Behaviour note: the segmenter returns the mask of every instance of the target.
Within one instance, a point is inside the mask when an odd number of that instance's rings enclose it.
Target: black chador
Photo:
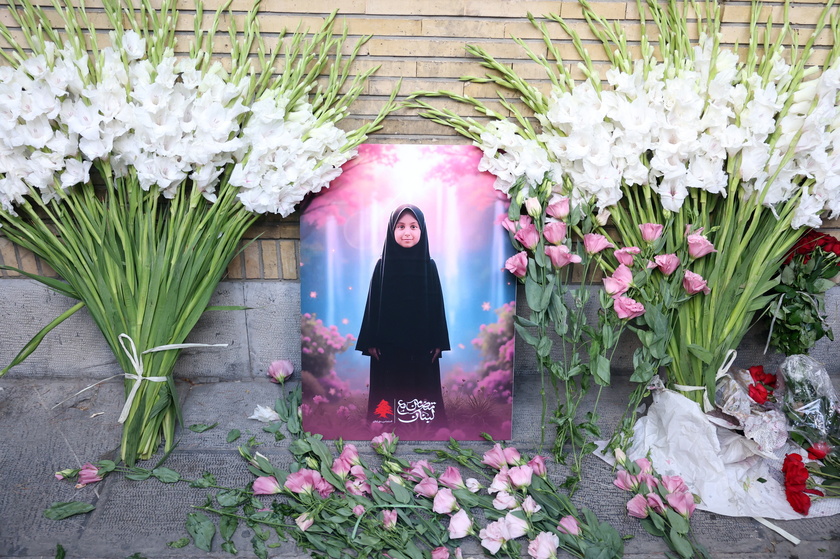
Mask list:
[[[430,257],[428,235],[423,213],[414,205],[401,205],[391,215],[381,258],[376,264],[370,284],[364,316],[356,347],[364,355],[371,356],[368,421],[389,424],[396,428],[408,424],[433,430],[447,426],[442,396],[439,359],[442,352],[450,349],[443,297],[437,267]]]

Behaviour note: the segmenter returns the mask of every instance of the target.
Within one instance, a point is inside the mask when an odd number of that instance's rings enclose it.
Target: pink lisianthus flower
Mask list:
[[[481,463],[498,470],[508,465],[504,452],[500,444],[496,443],[492,449],[483,454],[482,461]]]
[[[365,508],[363,505],[359,504],[355,506],[354,506],[352,510],[353,514],[358,517],[365,513]]]
[[[506,259],[505,268],[515,276],[520,278],[525,276],[527,272],[528,258],[527,254],[524,250]]]
[[[451,489],[444,487],[445,488],[440,488],[434,498],[433,505],[433,511],[442,514],[448,514],[459,509],[460,507]]]
[[[508,475],[508,467],[504,466],[495,476],[488,489],[488,493],[492,494],[501,491],[505,491],[510,492],[514,490]]]
[[[434,472],[433,466],[426,460],[420,460],[411,463],[411,469],[406,473],[406,477],[416,480],[420,480],[427,477]]]
[[[483,487],[479,481],[475,478],[468,478],[465,482],[466,487],[471,493],[476,493],[482,489]]]
[[[545,461],[543,457],[539,455],[535,455],[527,464],[532,468],[534,474],[540,477],[546,476],[547,472]]]
[[[620,264],[616,269],[612,276],[605,277],[603,280],[605,292],[614,298],[624,294],[629,290],[633,279],[632,271],[625,264]]]
[[[305,531],[309,528],[314,524],[314,519],[310,516],[308,512],[306,512],[296,517],[295,522],[301,531]]]
[[[542,212],[542,207],[538,198],[536,197],[530,197],[525,200],[525,207],[527,214],[534,218],[539,217]]]
[[[501,510],[512,509],[516,508],[520,505],[514,496],[504,491],[499,491],[496,495],[492,503],[494,508],[497,510]]]
[[[693,295],[702,292],[705,294],[710,294],[710,289],[707,285],[706,281],[699,275],[689,270],[685,270],[684,278],[682,283],[684,288],[689,295]]]
[[[649,507],[653,510],[658,513],[663,513],[665,509],[665,505],[659,495],[655,493],[648,493],[646,496],[646,500]]]
[[[581,532],[579,523],[574,516],[564,516],[559,522],[557,529],[562,533],[578,536]]]
[[[414,491],[418,494],[429,498],[433,498],[438,492],[439,487],[436,479],[431,477],[427,477],[422,480],[415,486]]]
[[[638,494],[629,500],[626,506],[629,515],[640,519],[648,517],[648,505],[645,496]]]
[[[397,509],[391,509],[389,510],[383,510],[383,525],[386,530],[390,530],[395,529],[398,517]]]
[[[481,545],[492,554],[497,553],[503,544],[509,539],[504,524],[504,519],[500,519],[486,525],[486,527],[480,530],[479,537],[481,540]]]
[[[466,488],[463,479],[459,470],[450,465],[438,479],[439,483],[451,489],[457,489]]]
[[[99,474],[98,468],[94,465],[90,463],[85,463],[79,471],[78,474],[78,481],[79,485],[86,485],[97,482],[102,481],[103,478]]]
[[[450,556],[450,552],[445,546],[441,546],[436,548],[431,551],[431,559],[448,559]]]
[[[626,266],[632,266],[634,263],[634,256],[641,253],[641,249],[634,246],[618,249],[614,250],[613,254],[620,263]]]
[[[534,559],[553,559],[557,557],[557,552],[560,542],[558,536],[549,532],[541,532],[536,536],[534,540],[530,541],[527,550],[529,555]]]
[[[614,248],[614,245],[610,242],[608,238],[602,235],[594,233],[589,233],[584,235],[583,239],[585,251],[589,254],[596,254],[608,248]]]
[[[633,299],[625,296],[621,296],[614,299],[613,307],[617,315],[621,319],[631,319],[642,315],[645,311],[645,307]]]
[[[617,476],[613,483],[615,486],[623,490],[628,491],[635,490],[638,486],[639,483],[637,478],[625,470],[620,470],[617,474]]]
[[[529,495],[522,501],[522,510],[529,516],[539,511],[543,508]]]
[[[580,256],[575,254],[565,245],[558,246],[551,246],[545,247],[545,253],[549,258],[552,264],[556,268],[561,268],[571,263],[580,263],[582,260]]]
[[[504,447],[503,451],[506,461],[509,466],[522,465],[523,461],[519,452],[515,447]]]
[[[515,222],[506,217],[501,221],[502,226],[510,233],[516,233],[518,226],[518,222]]]
[[[396,448],[396,445],[399,439],[393,432],[386,432],[374,437],[371,441],[371,446],[377,453],[389,456],[393,453]]]
[[[337,476],[342,479],[346,478],[350,472],[350,468],[353,467],[351,463],[340,456],[334,460],[330,469]]]
[[[513,513],[517,511],[509,511],[504,518],[505,527],[509,535],[507,539],[511,540],[523,536],[527,533],[529,526],[528,521]]]
[[[670,506],[677,512],[687,518],[692,515],[696,507],[693,494],[687,491],[685,492],[668,493],[665,498]]]
[[[293,374],[294,368],[291,362],[287,360],[276,360],[271,363],[267,371],[267,375],[271,381],[276,383],[281,384],[289,377]]]
[[[465,537],[471,533],[472,533],[472,522],[467,513],[463,508],[451,516],[448,530],[450,539],[457,539]]]
[[[553,245],[560,245],[565,241],[567,233],[567,225],[563,222],[552,222],[545,225],[543,232],[543,234],[546,240]]]
[[[680,259],[674,254],[666,254],[662,255],[658,255],[654,257],[654,261],[659,270],[666,276],[670,275],[680,266]]]
[[[570,198],[562,196],[552,199],[546,209],[546,213],[547,215],[556,219],[564,220],[570,213]]]
[[[350,443],[344,445],[344,447],[339,457],[349,463],[351,466],[356,465],[361,465],[361,462],[358,450],[356,446]]]
[[[699,258],[713,252],[717,252],[717,251],[711,242],[704,236],[698,233],[686,235],[689,255],[693,258]]]
[[[277,479],[273,476],[259,476],[254,482],[252,487],[255,495],[268,495],[280,493],[282,489]]]
[[[664,225],[653,223],[645,223],[638,226],[641,232],[643,240],[649,243],[653,242],[660,237],[664,229]]]
[[[668,493],[681,492],[691,492],[681,477],[676,475],[674,476],[661,476],[661,485]]]
[[[530,466],[526,465],[512,467],[508,472],[508,476],[511,483],[515,488],[523,488],[531,485],[533,471]]]
[[[659,480],[653,475],[642,472],[637,477],[640,485],[644,484],[647,488],[651,490],[658,486]]]
[[[539,233],[534,225],[530,224],[516,232],[514,238],[522,244],[526,249],[533,250],[537,245],[540,239]]]
[[[653,468],[652,464],[649,459],[645,458],[640,458],[633,461],[639,468],[641,473],[650,474],[653,472]]]

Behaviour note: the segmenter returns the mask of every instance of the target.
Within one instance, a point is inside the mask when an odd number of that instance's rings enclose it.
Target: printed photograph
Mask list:
[[[301,216],[301,335],[304,429],[331,439],[368,439],[382,432],[394,432],[406,440],[478,440],[484,432],[499,440],[510,439],[513,383],[515,280],[503,267],[513,250],[500,220],[507,214],[506,202],[493,187],[494,176],[476,171],[482,152],[471,145],[445,146],[361,144],[358,157],[345,165],[342,175],[310,202]]]

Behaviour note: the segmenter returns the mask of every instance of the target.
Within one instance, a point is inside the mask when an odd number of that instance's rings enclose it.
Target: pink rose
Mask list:
[[[438,481],[445,486],[454,489],[464,488],[466,487],[463,481],[460,471],[456,468],[450,465],[440,477]]]
[[[556,558],[556,554],[560,543],[558,536],[549,532],[541,532],[529,544],[527,550],[529,555],[534,559],[549,559]]]
[[[305,531],[314,524],[314,519],[310,516],[308,512],[306,512],[296,517],[295,522],[301,531]]]
[[[272,476],[259,476],[254,482],[252,487],[255,495],[268,495],[280,493],[282,489],[276,478]]]
[[[532,223],[516,232],[514,238],[522,244],[526,249],[532,250],[536,247],[540,239],[539,234],[536,228]]]
[[[706,237],[697,233],[686,235],[689,254],[692,258],[699,258],[713,252],[717,252],[712,243],[707,240]]]
[[[527,272],[528,258],[526,252],[523,251],[507,259],[505,264],[505,268],[517,277],[524,277]]]
[[[673,273],[680,265],[680,259],[674,254],[666,254],[662,255],[658,255],[653,258],[656,265],[663,274],[667,276]]]
[[[551,217],[562,220],[569,216],[570,210],[570,199],[567,197],[557,197],[556,199],[552,198],[551,202],[546,209],[546,214]]]
[[[439,488],[438,483],[436,479],[431,477],[427,477],[422,480],[415,486],[414,491],[418,494],[429,498],[433,498],[437,493]]]
[[[638,518],[646,518],[648,514],[647,506],[648,507],[646,498],[642,494],[638,494],[629,500],[626,506],[629,515]]]
[[[545,247],[545,253],[549,258],[553,266],[557,268],[561,268],[571,263],[579,263],[582,261],[581,257],[572,253],[568,247],[564,245],[552,246]]]
[[[431,551],[431,559],[448,559],[450,556],[449,550],[445,546],[441,546],[436,548]]]
[[[666,499],[669,505],[677,512],[687,518],[691,516],[696,506],[693,495],[689,492],[678,493],[670,493],[666,495]]]
[[[583,242],[584,240],[584,248],[588,254],[595,254],[600,252],[607,248],[614,248],[614,245],[603,235],[592,233],[584,234]]]
[[[633,279],[632,271],[625,264],[620,264],[616,269],[612,276],[605,277],[603,280],[605,290],[610,296],[614,298],[622,295],[629,290]]]
[[[705,294],[710,294],[710,289],[707,285],[706,281],[699,275],[689,270],[685,270],[683,282],[683,287],[689,295],[693,295],[702,292]]]
[[[664,226],[660,224],[651,223],[639,224],[643,240],[649,243],[654,241],[660,237],[663,231]]]
[[[457,539],[465,537],[471,532],[472,522],[465,510],[462,509],[451,516],[448,530],[450,539]]]
[[[514,467],[509,469],[508,476],[511,483],[515,488],[521,488],[529,486],[532,480],[533,471],[529,465],[525,465]]]
[[[494,499],[492,503],[494,508],[498,510],[514,509],[519,506],[519,504],[514,496],[504,491],[499,491]]]
[[[450,488],[440,488],[434,498],[433,505],[433,511],[442,514],[447,514],[457,510],[460,508]]]
[[[395,528],[397,522],[398,516],[397,510],[392,509],[390,510],[383,510],[383,525],[386,530],[391,530]]]
[[[545,476],[547,472],[546,467],[545,460],[541,455],[536,455],[527,463],[532,469],[534,474],[540,477]]]
[[[620,319],[631,319],[642,315],[645,311],[644,306],[633,299],[625,296],[621,296],[614,299],[614,303],[613,306],[615,311]]]
[[[550,243],[554,245],[559,245],[564,242],[567,234],[567,225],[563,222],[553,222],[546,224],[543,233],[545,239]]]
[[[559,522],[557,529],[562,533],[579,536],[581,532],[579,524],[577,520],[574,516],[564,516]]]
[[[631,267],[634,263],[634,256],[640,254],[641,251],[638,247],[632,246],[628,247],[614,250],[613,254],[620,263]]]
[[[294,368],[291,362],[287,360],[278,360],[271,363],[267,371],[267,375],[273,383],[283,383],[285,379],[292,375]]]

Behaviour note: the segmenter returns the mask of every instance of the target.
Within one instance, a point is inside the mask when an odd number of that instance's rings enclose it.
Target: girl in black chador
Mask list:
[[[369,421],[398,426],[407,424],[430,429],[432,434],[438,429],[447,426],[441,389],[439,360],[442,352],[450,349],[442,292],[436,265],[430,257],[428,236],[423,213],[414,205],[402,205],[394,210],[390,218],[382,255],[375,267],[371,281],[363,321],[355,349],[371,357],[369,398],[367,415]]]

